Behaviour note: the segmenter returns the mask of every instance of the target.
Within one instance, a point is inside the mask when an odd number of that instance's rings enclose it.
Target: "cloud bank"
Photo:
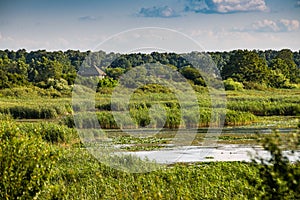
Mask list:
[[[275,20],[277,21],[265,19],[264,20],[253,22],[250,26],[237,30],[240,31],[245,31],[264,32],[290,32],[294,31],[299,30],[300,24],[300,22],[297,20],[291,20],[285,19]]]
[[[223,14],[230,13],[243,12],[264,11],[268,10],[266,5],[265,0],[187,0],[187,4],[185,10],[186,11],[190,11],[198,13],[216,13]]]
[[[156,6],[149,8],[141,8],[140,13],[139,11],[139,16],[146,17],[150,17],[169,18],[176,17],[180,16],[175,10],[167,6],[161,7],[154,7]]]

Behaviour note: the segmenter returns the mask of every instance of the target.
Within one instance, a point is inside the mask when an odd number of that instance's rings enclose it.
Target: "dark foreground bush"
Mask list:
[[[299,134],[294,134],[290,137],[288,139],[277,133],[276,133],[263,137],[262,142],[264,149],[268,151],[272,156],[268,159],[258,157],[253,161],[255,166],[259,169],[259,175],[261,181],[257,182],[250,179],[250,184],[257,184],[257,189],[261,192],[257,195],[262,199],[278,200],[285,199],[300,199],[300,158],[299,154],[294,154],[296,149],[300,146],[300,138]],[[289,155],[294,155],[298,161],[292,163],[284,152],[285,149],[290,151]]]

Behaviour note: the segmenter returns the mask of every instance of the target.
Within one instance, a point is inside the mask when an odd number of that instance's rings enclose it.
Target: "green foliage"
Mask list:
[[[112,78],[103,78],[101,79],[100,79],[98,84],[98,88],[104,88],[109,87],[107,88],[112,88],[116,86],[117,86],[117,84],[118,82]]]
[[[265,160],[263,164],[254,164],[239,162],[224,162],[177,164],[171,165],[164,169],[143,174],[132,174],[116,170],[100,163],[79,143],[75,129],[68,128],[62,124],[74,127],[74,122],[70,107],[70,99],[41,98],[46,90],[30,88],[15,88],[2,90],[0,109],[0,199],[7,199],[152,199],[233,199],[282,198],[299,199],[299,163],[287,163],[281,148],[270,145],[264,146],[273,152],[272,160]],[[138,89],[130,101],[129,107],[131,116],[135,121],[134,127],[149,125],[150,116],[156,117],[157,123],[150,123],[152,128],[158,127],[177,128],[181,125],[187,128],[196,128],[200,126],[208,126],[210,122],[217,124],[220,119],[212,115],[210,97],[205,89],[199,85],[201,93],[197,93],[200,117],[198,124],[193,123],[196,118],[195,112],[187,113],[180,113],[180,105],[173,93],[166,93],[163,87],[155,85],[150,85]],[[242,125],[257,121],[256,115],[296,115],[300,113],[299,100],[299,90],[285,90],[273,89],[262,91],[249,90],[237,91],[227,91],[228,108],[226,112],[222,109],[215,109],[216,113],[226,113],[225,125]],[[130,128],[126,123],[121,127],[117,125],[110,110],[110,95],[102,94],[97,94],[96,113],[81,113],[76,128],[97,127],[98,122],[102,128]],[[57,119],[63,115],[61,124],[40,122],[33,123],[23,122],[13,122],[12,116],[17,117],[23,116],[28,117],[43,116],[49,112],[46,116],[51,116]],[[135,144],[166,144],[165,138],[140,138],[131,136],[113,139],[115,143],[131,142]],[[166,124],[161,124],[165,121],[149,111],[153,105],[160,104],[166,112]],[[128,149],[133,150],[149,150],[150,145],[146,147],[137,145]],[[287,144],[298,144],[300,140],[295,138],[282,143]],[[95,114],[98,121],[94,122],[89,114]],[[121,102],[119,98],[120,110],[125,110],[125,106]],[[113,131],[106,131],[108,137],[113,137]],[[120,158],[115,162],[125,162]],[[96,130],[93,134],[100,137]],[[86,106],[88,102],[79,102]],[[128,157],[129,162],[134,158]],[[243,136],[248,139],[252,136]],[[226,135],[222,137],[229,140]],[[277,140],[275,136],[275,145]]]
[[[278,99],[276,102],[273,98],[273,100],[263,99],[265,100],[252,100],[234,101],[229,103],[228,106],[229,109],[237,111],[249,112],[255,115],[260,116],[295,116],[300,115],[300,105],[297,103],[283,102],[279,102],[283,100]]]
[[[37,97],[35,98],[46,97],[53,97],[62,96],[61,93],[55,90],[46,90],[38,87],[32,86],[28,87],[20,87],[8,88],[0,90],[0,96],[12,98],[30,98]]]
[[[4,114],[0,113],[0,121],[12,121],[13,119],[13,117],[12,116],[8,114]]]
[[[10,114],[13,118],[18,119],[54,119],[60,116],[67,114],[71,112],[69,104],[65,102],[60,100],[56,101],[52,99],[41,99],[37,97],[38,98],[33,101],[23,100],[24,101],[16,100],[9,100],[11,101],[1,103],[0,108],[0,113],[6,114]]]
[[[44,141],[52,143],[69,143],[72,139],[76,138],[77,134],[75,130],[67,127],[63,125],[59,125],[54,123],[49,123],[44,122],[40,123],[24,123],[19,125],[19,128],[24,134],[29,135],[36,137],[41,137]]]
[[[261,191],[260,194],[262,199],[273,199],[277,200],[286,199],[300,199],[300,165],[299,160],[292,164],[287,157],[283,152],[283,148],[286,148],[293,153],[294,149],[300,146],[300,136],[295,134],[290,138],[288,140],[284,140],[278,133],[276,133],[269,136],[265,136],[262,140],[263,148],[268,151],[271,155],[271,159],[266,159],[258,157],[260,162],[257,166],[259,169],[259,175],[262,181],[262,182],[258,184],[258,190]]]
[[[268,73],[269,75],[268,67],[265,60],[260,57],[259,56],[256,52],[252,51],[244,50],[238,50],[234,52],[234,53],[231,57],[229,62],[225,65],[222,72],[222,76],[224,79],[231,78],[237,81],[242,82],[248,82],[250,81],[263,83],[267,81]]]
[[[42,191],[50,185],[49,180],[53,174],[52,173],[52,169],[58,157],[57,152],[50,146],[38,137],[29,137],[21,134],[18,127],[13,122],[1,121],[0,138],[0,195],[0,199],[32,199],[38,197]]]
[[[96,52],[82,52],[70,50],[63,52],[62,51],[48,52],[44,50],[33,51],[28,53],[23,49],[16,52],[7,50],[3,51],[0,50],[0,89],[8,88],[33,86],[60,92],[64,95],[70,95],[71,90],[76,78],[77,72],[84,67],[97,66],[107,73],[108,78],[118,79],[126,72],[135,67],[147,64],[159,63],[172,68],[197,85],[206,86],[204,79],[196,68],[185,58],[189,56],[199,56],[200,60],[202,54],[194,52],[187,54],[163,53],[154,52],[150,54],[126,54],[122,55],[114,53],[106,53],[102,51]],[[293,88],[296,84],[300,83],[299,52],[293,52],[287,48],[280,51],[269,50],[265,51],[236,50],[228,52],[212,52],[208,53],[221,73],[223,79],[231,78],[246,85],[248,82],[264,84],[269,87],[286,88]],[[106,89],[102,87],[112,87],[116,84],[111,81],[102,81],[99,83],[100,91],[107,93],[111,93]],[[253,84],[248,84],[248,88],[254,88]]]
[[[165,120],[159,115],[153,115],[155,121],[151,121],[148,108],[134,109],[130,110],[131,119],[122,119],[122,125],[117,124],[112,113],[107,111],[97,112],[97,120],[99,121],[94,121],[91,117],[94,113],[81,113],[77,114],[77,128],[83,128],[96,127],[99,125],[105,129],[109,129],[124,128],[131,128],[143,127],[147,126],[151,123],[151,128],[158,128],[162,127],[171,129],[180,127],[185,128],[208,127],[210,123],[215,124],[220,124],[220,117],[212,116],[211,109],[207,108],[203,109],[200,109],[199,114],[200,114],[198,123],[191,123],[197,120],[196,116],[194,112],[190,113],[185,113],[185,116],[181,117],[180,110],[176,108],[171,108],[165,107],[166,113]],[[236,111],[230,110],[226,110],[225,124],[226,125],[242,125],[249,124],[257,120],[256,116],[251,113],[247,112]],[[72,116],[67,116],[61,120],[61,123],[69,127],[75,127],[74,120]],[[135,125],[132,127],[132,123],[129,123],[132,119]],[[225,111],[220,110],[220,112],[225,112]],[[215,114],[219,113],[217,111]]]
[[[171,89],[168,88],[159,84],[147,84],[143,86],[138,88],[135,92],[136,93],[142,93],[140,94],[149,93],[158,93],[156,94],[165,93],[172,93]]]
[[[269,89],[268,85],[265,83],[260,83],[249,81],[251,82],[244,82],[243,84],[245,89],[250,90],[254,90],[265,91]]]
[[[244,87],[242,83],[235,81],[231,78],[226,79],[228,80],[223,81],[225,90],[237,90],[239,91],[243,90]]]
[[[249,124],[256,121],[257,119],[257,117],[251,113],[247,112],[243,112],[237,111],[227,110],[226,112],[225,125],[242,125]]]
[[[288,49],[281,49],[283,50],[279,51],[276,57],[277,60],[279,60],[279,63],[274,62],[276,63],[271,67],[281,70],[282,73],[293,83],[299,83],[300,81],[300,68],[296,65],[292,51]]]
[[[288,78],[284,75],[283,74],[280,70],[276,69],[275,70],[271,70],[270,73],[269,85],[272,87],[279,88],[289,88],[290,83],[288,82],[290,82]]]
[[[69,86],[67,80],[63,79],[64,78],[57,79],[49,78],[45,84],[46,89],[47,88],[56,89],[58,91],[67,93],[70,92],[71,88],[71,86]]]
[[[256,168],[246,163],[231,162],[182,164],[175,164],[164,169],[147,173],[133,174],[116,170],[100,163],[85,150],[73,149],[64,152],[59,161],[57,167],[57,176],[51,180],[53,185],[59,185],[53,198],[62,199],[205,199],[251,199],[255,197],[257,192],[254,187],[245,180],[245,176],[256,177],[258,172]],[[47,198],[47,195],[41,195],[41,198]]]
[[[183,76],[189,80],[192,80],[194,84],[204,86],[206,86],[204,79],[201,76],[201,74],[199,70],[190,66],[188,66],[181,68],[180,71]]]
[[[116,80],[125,72],[125,69],[118,67],[116,68],[107,68],[106,71],[105,71],[108,76]]]

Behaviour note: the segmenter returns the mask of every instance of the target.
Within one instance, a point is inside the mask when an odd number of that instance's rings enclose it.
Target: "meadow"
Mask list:
[[[299,194],[300,188],[299,180],[300,168],[299,163],[290,163],[282,157],[281,151],[275,148],[277,143],[267,143],[263,136],[255,133],[251,134],[242,131],[256,127],[279,128],[294,128],[293,133],[278,133],[281,138],[292,144],[299,142],[300,89],[273,89],[262,91],[257,90],[227,91],[227,102],[225,124],[227,128],[241,128],[235,133],[223,133],[217,138],[221,143],[254,144],[260,144],[274,153],[274,160],[268,160],[276,165],[266,165],[262,163],[228,162],[182,163],[171,164],[162,169],[145,173],[129,173],[114,169],[101,163],[90,154],[80,140],[74,125],[71,98],[67,96],[63,97],[56,97],[44,91],[36,93],[22,89],[0,90],[0,180],[0,199],[7,199],[277,199],[295,199],[300,198]],[[143,150],[151,150],[164,147],[174,135],[178,128],[190,129],[195,128],[205,130],[211,121],[211,116],[209,95],[204,92],[197,92],[198,103],[200,107],[200,119],[197,124],[190,124],[188,119],[182,123],[179,113],[180,104],[175,97],[169,94],[156,94],[152,99],[146,95],[136,94],[130,101],[130,113],[134,120],[135,124],[134,128],[144,127],[150,124],[149,113],[153,104],[160,104],[167,111],[166,124],[151,124],[151,129],[162,127],[166,132],[161,132],[152,137],[133,137],[123,133],[113,117],[110,105],[110,93],[96,93],[96,111],[98,122],[115,145],[133,144],[128,150],[132,151]],[[90,122],[89,115],[83,115],[81,123],[78,128],[85,128]],[[199,131],[192,145],[196,145],[203,140],[204,134]],[[212,122],[217,124],[219,119],[214,118]],[[120,110],[124,109],[120,101]],[[277,189],[272,192],[272,187]]]

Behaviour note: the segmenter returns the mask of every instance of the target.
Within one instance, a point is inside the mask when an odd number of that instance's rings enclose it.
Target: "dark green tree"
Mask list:
[[[231,78],[236,81],[243,82],[251,82],[266,83],[268,80],[269,70],[265,60],[259,56],[256,52],[252,51],[244,50],[238,50],[234,52],[229,61],[224,67],[221,73],[221,74],[224,80],[225,79]]]
[[[288,49],[284,49],[280,51],[279,51],[275,59],[272,59],[270,63],[270,68],[274,70],[278,70],[285,76],[293,83],[299,83],[300,81],[300,70],[297,66],[294,60],[294,56],[292,51]]]
[[[125,70],[125,69],[118,67],[116,68],[106,68],[106,69],[105,71],[108,76],[116,80],[123,74],[124,74]]]

